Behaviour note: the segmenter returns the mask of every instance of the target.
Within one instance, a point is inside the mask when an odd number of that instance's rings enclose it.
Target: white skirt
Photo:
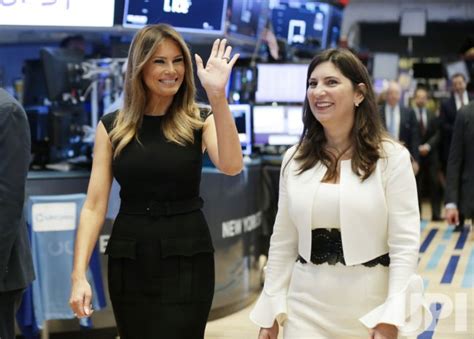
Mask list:
[[[345,266],[341,264],[331,265],[326,264],[316,265],[309,263],[303,264],[299,261],[294,264],[292,276],[287,297],[288,317],[284,324],[283,335],[285,339],[321,338],[334,339],[368,338],[369,331],[358,319],[385,302],[388,289],[388,278],[389,268],[381,265],[373,267],[367,267],[362,265],[352,266]]]

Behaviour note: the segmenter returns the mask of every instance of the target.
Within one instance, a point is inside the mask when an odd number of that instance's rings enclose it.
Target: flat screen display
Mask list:
[[[229,37],[247,42],[256,42],[265,25],[269,11],[268,8],[268,0],[229,0],[228,8],[227,29],[226,33]]]
[[[302,110],[303,110],[302,106],[287,106],[286,109],[286,114],[287,128],[288,134],[293,135],[297,135],[298,137],[302,134],[304,125],[303,126],[302,114]]]
[[[275,102],[286,103],[297,103],[301,104],[304,102],[306,91],[306,80],[308,65],[306,64],[257,64],[257,89],[255,99],[257,103]]]
[[[427,11],[426,9],[419,9],[413,8],[415,9],[406,9],[401,12],[400,17],[400,36],[424,36],[426,33]]]
[[[242,153],[247,155],[251,153],[252,149],[252,144],[251,121],[251,106],[247,104],[231,104],[229,106],[231,111],[234,118],[238,133],[239,138],[242,148]]]
[[[210,0],[146,0],[125,0],[123,22],[123,27],[140,28],[148,24],[152,24],[165,23],[171,25],[181,32],[219,34],[223,34],[225,26],[225,10],[227,7],[227,0],[220,1]]]
[[[413,77],[416,78],[423,78],[428,79],[432,78],[436,79],[443,78],[445,77],[443,64],[439,63],[414,63],[412,67],[413,69]]]
[[[31,0],[27,1],[12,0],[8,1],[0,1],[0,25],[17,26],[52,26],[75,27],[112,27],[114,23],[114,14],[115,0],[69,0],[37,1]]]
[[[40,52],[46,83],[48,98],[52,101],[61,101],[62,95],[65,93],[70,93],[74,90],[82,89],[83,83],[80,69],[80,64],[84,59],[83,54],[79,51],[61,48],[45,47],[40,50]]]
[[[379,79],[394,80],[398,78],[399,72],[399,55],[395,53],[374,53],[373,64],[373,70],[372,74],[374,79]]]
[[[326,3],[322,3],[305,1],[278,1],[276,5],[272,6],[272,22],[275,34],[278,38],[286,39],[289,45],[298,44],[311,45],[316,48],[323,48],[327,45],[326,40],[330,5]]]
[[[283,106],[261,105],[253,106],[253,122],[254,144],[256,146],[262,146],[273,145],[277,146],[282,145],[292,145],[298,142],[303,130],[302,115],[302,106]]]
[[[331,10],[330,11],[328,27],[326,43],[326,48],[336,48],[339,46],[340,34],[343,17],[343,10],[335,6],[331,6]]]

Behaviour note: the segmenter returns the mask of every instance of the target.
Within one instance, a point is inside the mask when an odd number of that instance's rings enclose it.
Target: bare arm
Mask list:
[[[203,130],[203,145],[207,150],[211,160],[220,171],[228,175],[236,175],[241,172],[243,165],[241,146],[235,124],[226,101],[224,97],[225,105],[219,114],[214,114],[207,118]]]
[[[86,272],[91,255],[98,238],[99,233],[105,219],[113,176],[111,167],[112,157],[112,149],[108,135],[102,123],[99,123],[96,134],[96,138],[94,148],[94,156],[92,170],[85,203],[81,212],[80,221],[75,243],[74,258],[74,265],[72,275],[72,288],[70,304],[74,312],[80,317],[90,315],[90,302],[91,296],[90,287],[86,279]]]
[[[238,58],[238,54],[234,55],[232,59],[230,59],[232,48],[226,45],[226,39],[221,40],[217,39],[214,43],[212,49],[209,59],[204,67],[203,62],[200,56],[196,55],[196,60],[199,78],[205,90],[214,114],[207,119],[204,126],[203,135],[203,147],[207,149],[210,157],[215,166],[224,173],[230,175],[236,175],[242,170],[243,164],[240,142],[234,120],[229,108],[225,93],[225,86],[228,82],[231,70]]]

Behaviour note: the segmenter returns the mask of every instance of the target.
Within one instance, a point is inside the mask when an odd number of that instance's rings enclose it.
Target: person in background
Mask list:
[[[409,151],[412,157],[412,164],[415,174],[417,174],[419,167],[419,152],[418,148],[420,144],[420,139],[417,120],[414,112],[400,105],[401,91],[400,85],[394,81],[390,81],[386,93],[386,97],[385,104],[379,108],[382,119],[386,129],[393,138],[400,141]]]
[[[120,338],[203,338],[205,328],[213,297],[215,277],[212,239],[202,211],[203,202],[199,195],[203,151],[207,150],[212,161],[219,170],[228,175],[237,175],[242,170],[243,160],[237,130],[226,99],[225,90],[231,70],[240,55],[231,56],[232,48],[226,45],[226,40],[215,40],[206,65],[199,56],[195,54],[198,76],[208,96],[213,114],[199,109],[195,101],[195,89],[191,55],[181,35],[168,24],[147,25],[136,33],[130,47],[125,81],[124,104],[121,110],[103,116],[97,128],[92,173],[76,239],[70,305],[78,317],[90,316],[91,287],[85,276],[87,264],[105,218],[111,184],[114,176],[120,186],[121,205],[107,246],[109,291]]]
[[[474,219],[474,101],[459,110],[455,121],[452,138],[447,167],[446,194],[445,199],[446,203],[445,208],[445,214],[446,220],[449,225],[456,225],[454,231],[458,232],[463,230],[465,226],[465,219]]]
[[[422,297],[423,281],[417,273],[420,232],[420,222],[415,177],[411,166],[410,153],[384,130],[367,69],[355,55],[344,49],[330,49],[315,55],[308,68],[303,114],[304,130],[299,143],[288,150],[284,157],[280,178],[278,210],[271,242],[263,290],[249,318],[260,327],[259,339],[277,339],[280,324],[284,326],[283,338],[350,338],[395,339],[399,335],[412,335],[430,324],[430,311]]]
[[[30,159],[31,142],[30,137],[30,130],[26,114],[19,102],[0,87],[0,220],[0,339],[15,339],[15,312],[20,304],[23,291],[35,278],[29,241],[26,223],[24,219],[23,210],[26,182]]]
[[[418,192],[418,197],[420,208],[420,215],[422,210],[422,198],[424,191],[428,194],[431,206],[431,221],[438,221],[442,220],[440,216],[441,210],[441,189],[438,176],[439,168],[438,146],[439,142],[439,122],[438,118],[433,111],[427,109],[428,97],[428,93],[427,89],[423,87],[415,89],[413,111],[417,119],[421,144],[419,147],[420,161],[420,170],[416,176]]]
[[[445,184],[447,163],[448,160],[454,124],[458,110],[474,99],[466,90],[466,79],[464,75],[460,73],[457,73],[451,76],[451,83],[452,89],[451,96],[442,102],[440,108],[440,145],[439,154],[441,162],[441,173],[442,183]]]
[[[86,42],[84,36],[77,34],[79,35],[73,35],[65,37],[60,43],[59,47],[79,52],[84,55],[85,55],[86,51]]]
[[[386,91],[381,91],[376,97],[376,102],[377,106],[384,106],[386,103]]]

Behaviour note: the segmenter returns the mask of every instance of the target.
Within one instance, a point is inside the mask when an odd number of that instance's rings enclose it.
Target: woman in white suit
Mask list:
[[[416,185],[408,151],[386,133],[380,120],[370,79],[365,67],[349,50],[331,49],[318,54],[310,63],[307,75],[307,93],[303,108],[304,130],[300,141],[285,154],[280,179],[279,205],[270,247],[264,288],[250,316],[251,320],[261,327],[259,339],[277,339],[280,324],[284,326],[283,338],[362,338],[391,339],[420,332],[431,322],[430,313],[423,299],[423,281],[416,273],[417,267],[420,229]]]

